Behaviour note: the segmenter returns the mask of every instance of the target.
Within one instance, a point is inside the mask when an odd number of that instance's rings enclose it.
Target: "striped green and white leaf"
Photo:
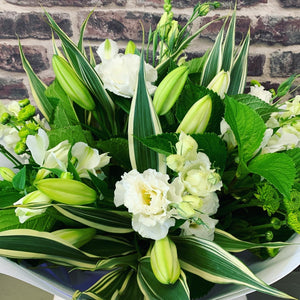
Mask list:
[[[207,280],[215,283],[226,284],[232,283],[249,287],[263,293],[282,298],[289,299],[296,299],[268,285],[258,278],[237,258],[226,251],[214,242],[190,236],[180,237],[173,238],[178,250],[178,255],[181,267],[189,272],[193,273]]]
[[[46,119],[48,121],[50,120],[54,110],[54,107],[50,101],[45,95],[45,91],[47,87],[37,76],[34,72],[30,64],[26,58],[23,51],[20,41],[19,42],[19,50],[23,67],[26,73],[29,80],[31,91],[36,104],[38,108]]]
[[[248,56],[250,40],[250,30],[249,30],[244,40],[239,53],[235,60],[233,65],[230,71],[231,76],[230,79],[230,84],[227,93],[229,95],[243,94],[245,86],[246,82],[248,65]]]
[[[160,283],[156,278],[152,270],[150,262],[150,257],[143,257],[140,261],[138,271],[138,278],[137,276],[139,286],[144,295],[146,300],[154,299],[161,300],[174,300],[172,299],[189,300],[190,298],[190,294],[188,286],[184,272],[182,272],[180,277],[174,284],[168,285]]]
[[[261,248],[265,247],[270,248],[280,248],[289,245],[292,243],[280,242],[256,243],[253,243],[241,240],[226,232],[219,229],[215,229],[215,235],[214,242],[220,246],[225,250],[231,252],[240,252],[249,249]]]
[[[130,266],[131,268],[137,270],[138,256],[137,252],[132,254],[116,257],[110,258],[99,261],[96,267],[96,269],[106,270],[110,270],[114,269],[118,267]]]
[[[0,232],[0,256],[19,259],[44,259],[52,261],[62,265],[72,266],[84,269],[94,269],[99,259],[98,257],[87,253],[80,250],[69,243],[47,232],[41,232],[29,229],[14,229],[16,230],[11,230]]]
[[[133,231],[131,224],[131,217],[128,212],[115,211],[90,207],[86,206],[79,206],[57,205],[53,205],[54,208],[63,215],[73,220],[90,227],[107,232],[114,233],[120,233],[118,234],[128,233]]]
[[[162,132],[159,120],[152,103],[152,100],[147,90],[145,81],[144,62],[143,50],[142,52],[136,90],[131,105],[128,124],[128,140],[130,161],[133,169],[137,169],[140,173],[150,168],[154,169],[163,173],[166,173],[166,166],[164,162],[164,156],[155,152],[144,145],[137,139],[134,137],[143,138],[154,135],[161,134]]]
[[[67,57],[69,62],[81,80],[82,80],[98,101],[98,102],[101,107],[96,111],[101,114],[101,118],[102,122],[100,125],[112,134],[116,134],[115,114],[114,110],[115,108],[114,104],[112,100],[104,88],[101,80],[98,74],[93,67],[82,53],[70,38],[66,34],[57,24],[51,16],[46,12],[45,13],[50,23],[51,28],[54,30],[59,37],[62,43],[62,46]]]
[[[85,57],[86,57],[86,54],[85,49],[83,43],[84,34],[88,21],[90,17],[93,13],[94,11],[92,10],[88,15],[82,24],[80,28],[80,34],[78,44],[78,48]]]

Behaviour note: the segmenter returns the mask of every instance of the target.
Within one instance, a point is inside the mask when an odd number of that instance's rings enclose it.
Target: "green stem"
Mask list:
[[[7,151],[3,145],[0,145],[0,153],[1,153],[16,166],[21,165],[21,162],[16,159],[9,151]]]

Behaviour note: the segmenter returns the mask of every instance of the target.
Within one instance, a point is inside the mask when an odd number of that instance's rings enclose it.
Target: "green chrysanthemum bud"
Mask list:
[[[24,141],[22,140],[18,142],[17,141],[16,147],[15,145],[14,151],[16,154],[21,155],[25,153],[27,148],[27,147]]]
[[[212,107],[212,100],[210,96],[206,95],[195,103],[189,110],[182,121],[181,122],[176,132],[179,133],[183,131],[187,134],[191,134],[202,133],[204,132],[208,124],[211,115]]]
[[[151,251],[150,257],[151,267],[154,274],[158,281],[164,284],[174,284],[180,276],[181,270],[179,262],[177,255],[177,250],[176,246],[172,240],[171,241],[168,236],[160,240],[155,241],[154,245]]]
[[[19,130],[18,134],[21,139],[26,139],[26,138],[30,133],[29,129],[28,128],[24,126],[25,127],[23,127]]]
[[[26,99],[21,100],[18,102],[20,107],[22,107],[22,108],[30,104],[30,100],[28,98],[24,98]]]
[[[198,8],[198,15],[201,16],[206,16],[208,13],[210,9],[210,5],[208,3],[205,3],[201,4]]]
[[[136,46],[134,42],[130,40],[127,44],[125,51],[125,55],[128,54],[134,54],[135,52]]]
[[[183,88],[188,76],[188,69],[186,66],[182,66],[175,69],[168,74],[161,82],[157,88],[153,100],[153,104],[158,115],[164,115],[170,110],[177,100]]]
[[[54,72],[59,83],[68,96],[81,107],[87,110],[92,110],[96,107],[93,99],[87,88],[85,86],[81,81],[75,72],[65,59],[57,55],[53,55],[52,61],[53,67]]]
[[[55,178],[49,178],[47,179],[43,179],[37,182],[36,185],[37,189],[39,190],[52,199],[58,202],[71,205],[82,205],[89,204],[95,202],[97,195],[96,191],[85,184],[81,182],[69,179]]]
[[[215,92],[223,99],[225,98],[225,93],[227,93],[228,87],[229,89],[230,79],[230,74],[228,71],[226,72],[222,70],[214,77],[207,87],[209,89],[210,89]]]
[[[30,104],[26,106],[21,109],[18,114],[18,120],[21,121],[26,121],[32,118],[36,113],[36,109],[32,104],[31,106]]]
[[[52,232],[50,233],[55,236],[60,238],[68,242],[74,246],[78,248],[79,248],[85,244],[92,240],[96,233],[96,229],[92,228],[82,228],[80,229],[63,229]]]
[[[5,112],[1,115],[0,120],[0,124],[3,124],[4,125],[8,123],[11,117],[11,115],[9,113]]]
[[[0,167],[0,174],[3,179],[7,181],[12,182],[13,178],[15,175],[15,173],[10,169],[6,167]]]

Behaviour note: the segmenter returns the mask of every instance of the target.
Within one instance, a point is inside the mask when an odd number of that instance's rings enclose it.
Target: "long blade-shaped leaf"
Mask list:
[[[264,247],[271,248],[280,248],[288,245],[292,245],[289,243],[283,242],[279,242],[257,243],[253,243],[245,241],[240,240],[236,238],[230,234],[224,231],[217,229],[215,231],[215,235],[214,242],[220,246],[225,250],[231,252],[240,252],[249,249],[260,248]]]
[[[114,233],[127,233],[133,231],[131,225],[131,219],[130,215],[126,212],[120,212],[94,208],[85,206],[79,206],[57,205],[53,205],[56,210],[62,214],[67,217],[83,224],[90,227],[98,229],[104,231]]]
[[[232,67],[234,51],[235,44],[235,40],[236,20],[236,12],[234,11],[232,15],[231,19],[226,35],[225,40],[223,44],[223,60],[221,69],[225,71],[230,71],[231,67]]]
[[[190,299],[189,296],[189,289],[186,280],[185,274],[182,271],[180,277],[174,284],[170,285],[166,285],[159,282],[156,278],[152,270],[149,257],[143,257],[140,261],[138,272],[138,284],[144,295],[147,300],[153,299],[162,300],[171,300],[175,299],[186,300]]]
[[[88,21],[90,17],[93,13],[93,9],[88,15],[82,24],[80,28],[80,35],[78,43],[78,48],[81,52],[83,54],[86,56],[85,54],[85,50],[83,44],[84,32],[86,28]]]
[[[276,289],[269,286],[258,278],[238,259],[213,242],[195,237],[190,236],[186,237],[177,237],[173,239],[177,247],[180,263],[182,268],[203,278],[209,281],[222,284],[231,283],[243,285],[247,286],[261,292],[275,296],[288,299],[296,299]]]
[[[57,262],[58,263],[64,265],[74,266],[85,269],[94,269],[99,258],[96,256],[85,253],[72,245],[62,240],[47,232],[43,232],[27,229],[18,229],[14,230],[9,230],[0,233],[0,256],[3,256],[11,258],[26,259],[45,259]]]
[[[230,81],[230,85],[227,94],[230,95],[242,94],[244,91],[247,76],[248,58],[248,53],[250,41],[250,31],[248,31],[247,35],[243,43],[240,51],[230,71],[231,76]]]
[[[89,90],[92,92],[102,108],[103,109],[99,108],[99,113],[101,113],[102,122],[101,126],[105,128],[109,125],[112,134],[116,133],[115,115],[114,110],[115,106],[112,100],[104,88],[101,80],[98,74],[78,48],[74,43],[57,24],[51,16],[46,12],[45,13],[48,19],[52,28],[60,38],[64,50],[69,62],[72,66],[81,80],[85,83]]]
[[[163,172],[166,170],[162,155],[155,152],[144,145],[138,140],[135,137],[141,138],[162,133],[162,132],[159,120],[152,103],[152,100],[147,90],[145,81],[144,66],[144,56],[142,51],[140,66],[135,94],[132,100],[129,117],[128,134],[129,151],[132,168],[142,172],[147,169],[151,168]]]
[[[45,95],[44,93],[47,87],[41,80],[37,77],[28,61],[25,56],[20,42],[19,40],[19,49],[23,67],[28,77],[31,89],[32,94],[34,98],[36,104],[39,109],[48,122],[49,121],[51,117],[54,110],[54,108],[49,100]]]
[[[220,70],[221,68],[222,61],[223,55],[223,51],[222,46],[224,30],[224,24],[217,36],[216,40],[204,65],[201,76],[200,83],[201,85],[206,86],[207,86]]]

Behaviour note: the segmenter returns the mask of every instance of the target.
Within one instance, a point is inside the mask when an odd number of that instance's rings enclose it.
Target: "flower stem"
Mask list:
[[[16,166],[21,165],[21,162],[16,159],[9,151],[7,151],[3,145],[0,145],[0,153],[1,153]]]

